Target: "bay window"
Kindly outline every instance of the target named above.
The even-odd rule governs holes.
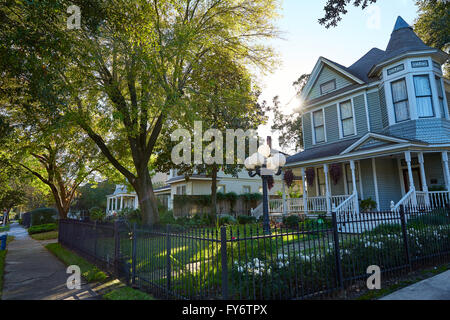
[[[415,91],[417,106],[417,113],[419,118],[433,117],[434,113],[432,99],[432,94],[429,76],[427,75],[420,75],[418,76],[414,76],[414,81]]]
[[[354,122],[353,113],[353,109],[352,105],[351,100],[347,101],[339,104],[340,111],[341,123],[342,136],[345,137],[356,134],[355,133]]]
[[[436,76],[437,77],[435,77],[438,94],[438,98],[440,107],[441,117],[444,118],[445,118],[445,110],[444,99],[444,95],[441,80],[441,78]]]
[[[394,108],[396,122],[400,122],[405,121],[410,119],[408,96],[407,90],[406,83],[405,79],[401,79],[393,82],[391,84],[392,93]]]
[[[313,121],[314,131],[315,143],[320,143],[325,142],[325,130],[324,119],[323,110],[320,110],[313,113]]]

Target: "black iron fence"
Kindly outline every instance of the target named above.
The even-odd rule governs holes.
[[[417,209],[399,213],[387,212],[364,213],[341,216],[332,215],[332,220],[307,220],[290,227],[273,226],[270,234],[264,234],[260,225],[246,225],[188,230],[175,226],[149,229],[126,225],[122,223],[108,224],[98,224],[67,220],[60,220],[59,240],[62,244],[79,252],[109,271],[113,272],[133,284],[163,298],[189,299],[309,299],[330,297],[345,289],[366,286],[369,265],[379,267],[382,273],[382,280],[393,279],[416,268],[450,261],[450,218],[448,209]]]

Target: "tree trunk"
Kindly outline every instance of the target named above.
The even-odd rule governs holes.
[[[149,226],[159,223],[159,215],[157,201],[156,197],[154,193],[150,175],[147,168],[140,177],[136,178],[136,183],[134,187],[138,197],[139,205],[141,211],[143,224]]]
[[[217,213],[217,177],[218,169],[216,164],[215,163],[212,167],[212,171],[211,176],[212,180],[211,187],[211,215],[214,217],[216,217]]]

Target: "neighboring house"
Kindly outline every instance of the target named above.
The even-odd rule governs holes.
[[[304,151],[288,158],[286,167],[302,178],[306,191],[302,199],[289,199],[284,208],[285,212],[302,212],[306,211],[329,212],[334,208],[339,212],[358,212],[358,200],[371,198],[376,202],[378,210],[397,210],[401,204],[410,205],[441,205],[449,202],[450,180],[449,175],[448,154],[450,150],[449,81],[443,78],[442,66],[450,57],[445,52],[425,45],[404,20],[399,16],[386,49],[373,48],[348,68],[328,59],[320,57],[302,93],[303,103],[302,110]]]
[[[157,173],[152,180],[154,188],[154,192],[159,201],[169,209],[173,209],[173,200],[175,195],[210,195],[212,179],[208,176],[195,174],[188,177],[178,174],[176,169],[172,169],[169,174]],[[245,169],[239,172],[237,177],[226,174],[222,171],[218,172],[217,183],[217,191],[223,193],[228,193],[233,192],[239,195],[249,193],[262,193],[262,182],[260,177],[251,178]],[[118,185],[113,195],[107,196],[107,213],[111,214],[126,208],[139,208],[138,199],[135,192],[128,192],[126,187]],[[282,189],[281,177],[275,177],[275,185],[270,191],[270,195],[274,195]]]

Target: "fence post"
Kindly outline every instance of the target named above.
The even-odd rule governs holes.
[[[117,277],[119,276],[119,259],[120,247],[119,230],[118,221],[115,221],[114,224],[114,271]]]
[[[335,254],[336,272],[338,287],[343,290],[344,288],[344,283],[342,266],[341,259],[339,242],[338,227],[337,219],[335,210],[334,212],[333,210],[332,215],[333,234],[334,246]]]
[[[132,286],[135,286],[136,274],[136,252],[137,236],[137,232],[136,223],[133,224],[132,243],[132,276],[131,278]]]
[[[222,226],[221,229],[221,235],[220,239],[221,243],[221,256],[222,278],[222,299],[227,301],[228,297],[228,275],[227,254],[227,240],[226,227]]]
[[[410,251],[407,233],[407,230],[405,212],[404,205],[400,205],[400,216],[402,232],[405,250],[405,252],[407,263],[411,272],[412,269],[412,265],[410,255]]]
[[[171,242],[170,229],[169,225],[167,225],[166,230],[166,248],[167,252],[166,257],[166,291],[167,297],[168,299],[170,294],[169,294],[171,286]]]

